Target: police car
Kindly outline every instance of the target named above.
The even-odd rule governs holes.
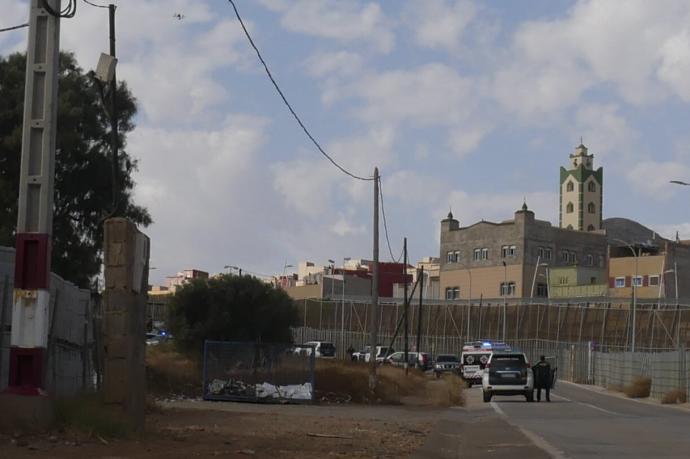
[[[466,343],[463,347],[461,357],[461,375],[467,387],[471,387],[475,384],[481,384],[484,369],[489,361],[492,352],[497,351],[509,351],[510,347],[504,343],[487,340]]]

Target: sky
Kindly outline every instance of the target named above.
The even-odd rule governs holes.
[[[690,3],[684,0],[600,0],[450,1],[234,0],[248,29],[289,101],[322,146],[341,165],[356,175],[371,176],[376,165],[380,169],[387,226],[394,258],[400,257],[403,237],[407,237],[411,262],[439,253],[440,220],[451,210],[462,225],[510,219],[525,199],[538,218],[558,224],[559,169],[582,139],[604,171],[604,217],[630,217],[669,237],[690,238],[690,188],[668,184],[669,180],[690,180]],[[116,0],[118,78],[127,81],[139,104],[136,129],[127,137],[127,152],[139,160],[134,201],[148,208],[155,222],[144,230],[151,238],[151,281],[157,283],[183,269],[195,268],[217,273],[230,264],[258,274],[282,274],[285,265],[307,260],[326,265],[328,259],[372,258],[373,184],[346,176],[325,159],[308,140],[274,90],[247,41],[228,1],[194,0]],[[74,52],[83,69],[94,69],[100,53],[108,50],[108,11],[79,2],[76,17],[61,22],[61,49]],[[0,28],[27,22],[29,0],[10,0],[5,2]],[[0,55],[25,50],[27,29],[0,34]],[[381,260],[392,259],[381,227]]]

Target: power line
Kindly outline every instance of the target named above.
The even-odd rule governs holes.
[[[383,197],[382,186],[381,178],[379,176],[379,191],[381,207],[382,217],[383,215],[384,231],[387,245],[391,258],[394,262],[399,263],[401,258],[403,254],[401,253],[400,257],[396,258],[393,253],[391,246],[387,224],[385,209]]]
[[[361,177],[350,172],[339,164],[329,155],[325,151],[309,131],[288,101],[272,75],[265,61],[250,35],[243,21],[235,4],[234,0],[228,0],[234,10],[236,16],[250,44],[255,51],[257,56],[264,68],[266,73],[276,90],[295,119],[307,136],[316,147],[322,155],[326,157],[330,162],[342,172],[355,179],[367,181],[373,181],[374,177]]]
[[[107,5],[101,5],[90,2],[92,1],[86,0],[81,0],[85,3],[91,6],[95,7],[108,9],[110,7]]]
[[[53,9],[48,2],[48,0],[42,0],[42,6],[50,15],[61,18],[72,18],[75,16],[77,8],[77,0],[69,0],[68,4],[59,12]]]
[[[26,27],[27,27],[30,25],[27,23],[23,24],[10,27],[0,29],[0,32],[5,32],[14,30]]]

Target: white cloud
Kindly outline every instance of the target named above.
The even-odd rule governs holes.
[[[464,157],[473,151],[477,149],[480,143],[488,133],[489,128],[483,126],[470,124],[457,127],[450,130],[449,133],[448,144],[451,150],[460,158]]]
[[[306,66],[310,74],[315,77],[352,76],[356,74],[361,70],[363,62],[363,58],[357,53],[345,51],[338,51],[340,52],[318,53],[310,57],[306,62]]]
[[[690,222],[681,222],[674,224],[668,224],[668,223],[650,226],[662,236],[666,238],[671,240],[675,240],[676,236],[676,231],[681,240],[690,240]]]
[[[293,2],[267,1],[263,0],[263,4],[274,11],[282,12],[281,24],[288,30],[322,38],[331,39],[344,43],[372,44],[377,51],[386,53],[392,50],[395,42],[395,37],[390,22],[385,16],[380,6],[376,3],[366,3],[361,6],[353,2],[345,2],[333,0],[298,0]]]
[[[662,64],[658,71],[659,78],[666,83],[686,102],[690,102],[690,80],[687,75],[690,75],[690,29],[686,28],[676,35],[668,39],[663,45],[661,50],[662,54]]]
[[[352,217],[348,218],[344,215],[340,214],[338,219],[330,228],[331,231],[341,237],[362,234],[366,233],[366,227],[360,223],[359,225],[354,223]]]
[[[577,130],[574,134],[583,135],[585,144],[592,145],[594,149],[589,153],[594,153],[601,160],[606,163],[611,157],[616,163],[608,163],[613,166],[619,164],[621,157],[633,158],[641,154],[634,147],[638,135],[629,125],[617,106],[610,104],[582,104],[575,113],[575,126]]]
[[[451,1],[443,0],[428,0],[421,4],[415,1],[408,4],[408,22],[413,29],[416,42],[421,46],[435,49],[440,48],[453,52],[458,50],[462,36],[465,30],[475,17],[478,9],[474,3],[464,0]]]
[[[659,201],[667,199],[679,190],[677,186],[669,183],[670,180],[682,180],[686,177],[690,177],[690,167],[685,164],[671,161],[667,162],[660,162],[647,161],[636,164],[627,174],[627,178],[635,188],[639,192],[647,194],[648,197]]]

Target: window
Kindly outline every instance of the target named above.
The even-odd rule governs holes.
[[[552,259],[552,252],[551,248],[544,248],[544,260],[548,260],[547,261]]]
[[[636,287],[642,287],[643,285],[643,276],[634,276],[633,279],[633,285]]]
[[[445,299],[448,300],[452,300],[453,298],[453,289],[449,287],[448,286],[445,290]]]
[[[597,284],[597,278],[595,277],[590,277],[590,284],[594,285]]]
[[[594,203],[592,202],[591,201],[588,205],[588,213],[593,214],[596,212],[596,207]]]
[[[514,245],[504,245],[501,250],[502,256],[503,258],[516,256],[517,251],[517,247]]]
[[[459,299],[460,297],[460,291],[459,287],[454,287],[453,290],[453,299]]]
[[[454,256],[454,252],[453,251],[449,251],[448,253],[447,251],[447,263],[451,263],[455,262]]]
[[[516,285],[514,281],[510,281],[512,282],[506,282],[508,283],[502,282],[500,284],[500,295],[503,296],[508,296],[515,295],[516,289]]]
[[[573,213],[574,211],[574,206],[572,202],[569,202],[566,207],[566,212],[569,213]]]
[[[588,191],[591,192],[596,192],[596,184],[594,181],[590,181],[588,184]]]
[[[587,266],[593,266],[594,264],[594,259],[593,255],[589,254],[586,257],[586,262]]]
[[[652,286],[658,286],[659,284],[659,276],[657,275],[652,275],[654,276],[649,276],[649,285]]]
[[[456,263],[460,261],[460,257],[461,253],[460,251],[455,251],[454,254],[454,260]]]
[[[562,262],[568,263],[569,261],[569,252],[566,250],[561,250],[560,257]]]
[[[616,277],[615,280],[615,288],[624,288],[625,286],[625,277]]]
[[[459,299],[460,297],[460,291],[459,287],[447,287],[445,290],[445,299],[448,300],[452,300]]]
[[[560,286],[561,285],[568,285],[568,277],[566,276],[562,276],[558,278]]]
[[[487,260],[488,258],[488,248],[482,248],[481,251],[481,259],[483,260]]]
[[[515,245],[511,245],[509,249],[509,254],[511,257],[515,257],[517,254],[517,248]]]
[[[536,296],[539,297],[547,297],[548,295],[548,289],[547,284],[543,283],[538,283],[536,286]]]
[[[508,255],[509,250],[509,246],[505,245],[504,244],[501,249],[502,258],[506,258]]]
[[[544,259],[544,248],[542,247],[538,247],[537,252],[538,258],[540,259]]]
[[[480,260],[481,258],[481,249],[477,248],[476,247],[473,251],[473,260],[476,261]]]
[[[595,229],[595,227],[594,226],[590,224],[587,229],[589,231],[594,231]]]
[[[598,265],[601,269],[602,268],[605,266],[605,258],[603,255],[599,255],[598,258]]]
[[[566,191],[568,192],[572,192],[574,189],[574,185],[572,181],[569,181],[566,186]]]

